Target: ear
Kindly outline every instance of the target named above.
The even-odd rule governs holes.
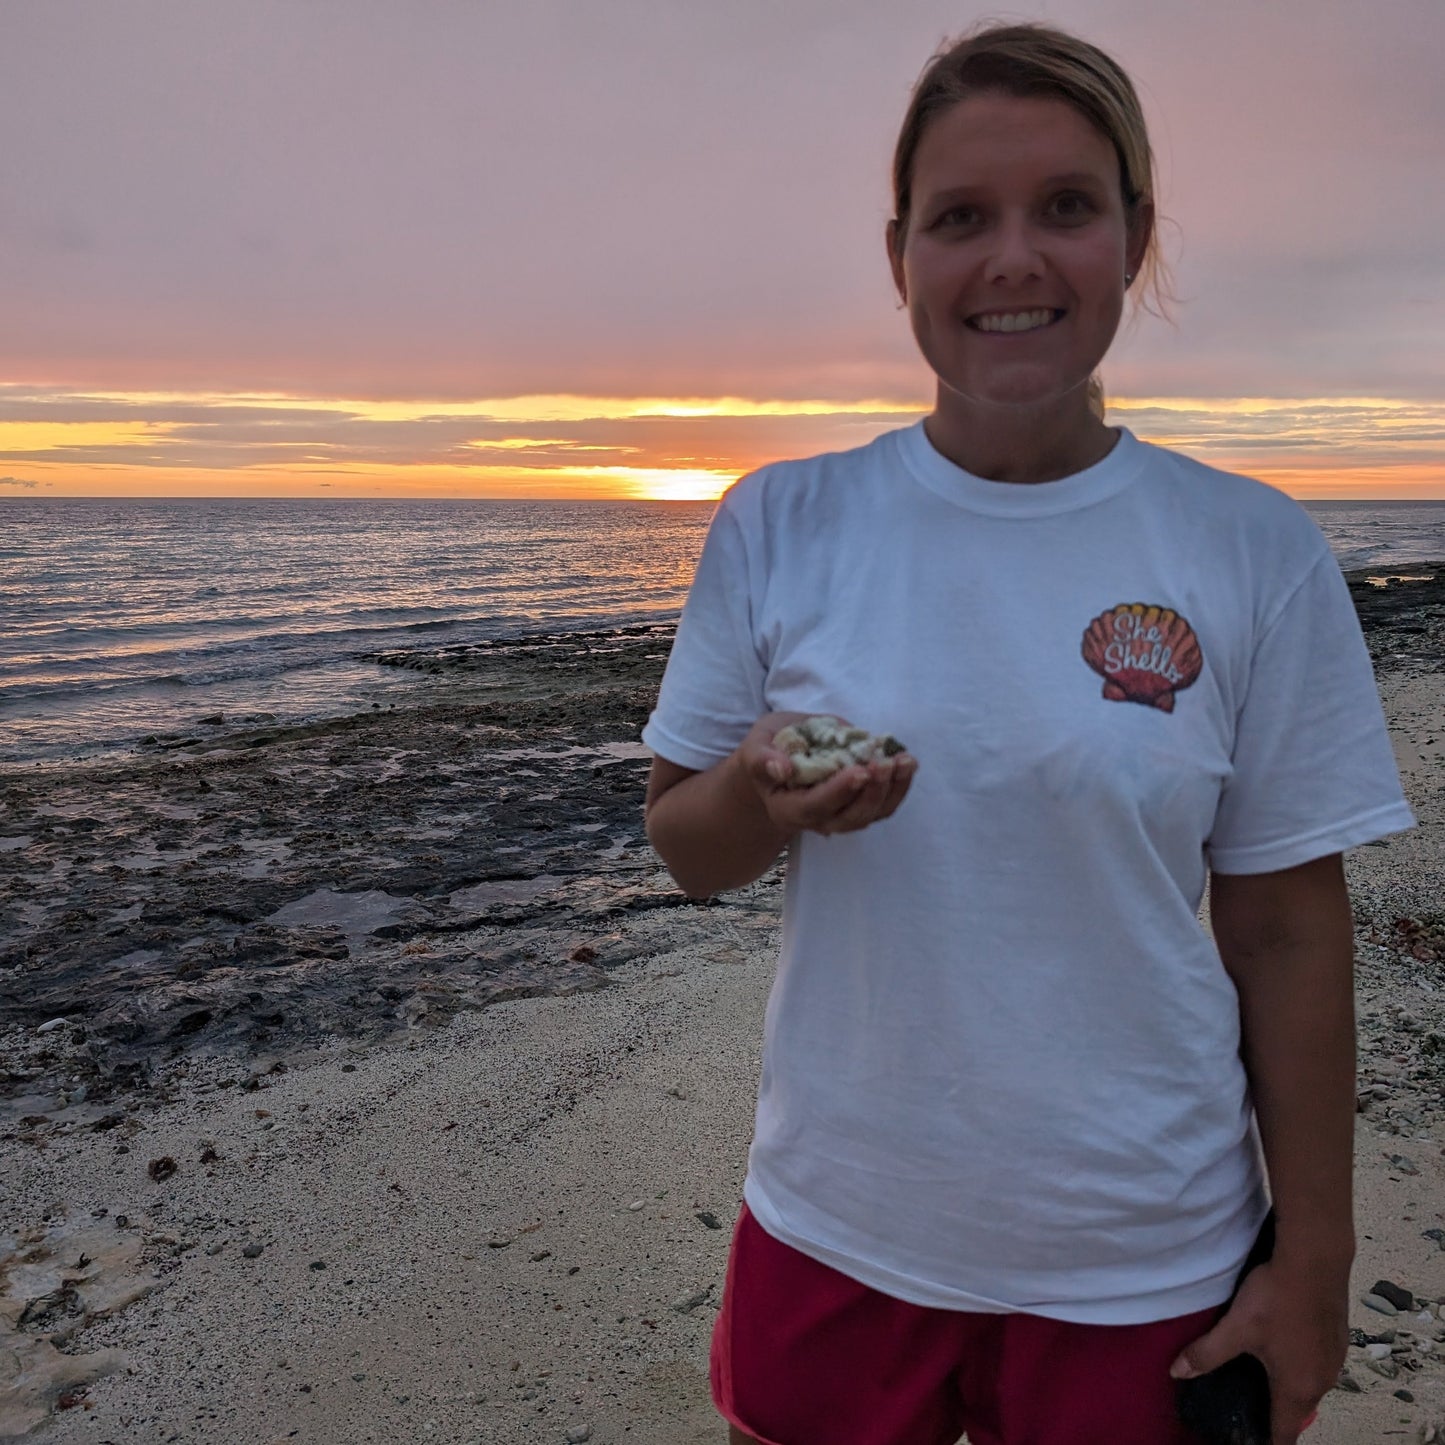
[[[1127,270],[1130,275],[1137,277],[1142,266],[1155,226],[1155,209],[1152,201],[1141,201],[1130,228],[1126,246]]]
[[[886,225],[886,246],[895,288],[903,305],[907,305],[907,284],[902,259],[902,234],[898,221],[892,218]]]

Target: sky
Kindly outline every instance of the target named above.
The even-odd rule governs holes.
[[[710,497],[763,462],[858,444],[927,410],[933,386],[892,290],[883,244],[892,145],[913,82],[935,47],[983,18],[1050,20],[1103,46],[1130,71],[1143,102],[1159,166],[1164,249],[1179,298],[1170,323],[1145,314],[1127,322],[1102,368],[1112,423],[1305,497],[1445,497],[1445,85],[1445,4],[1431,0],[1055,0],[997,12],[914,0],[272,0],[0,0],[0,495]]]

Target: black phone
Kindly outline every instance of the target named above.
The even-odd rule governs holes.
[[[1269,1379],[1263,1363],[1256,1357],[1245,1352],[1206,1374],[1177,1382],[1177,1406],[1180,1420],[1207,1445],[1271,1445],[1271,1405]],[[1274,1249],[1275,1216],[1272,1208],[1266,1217],[1236,1282],[1231,1302],[1248,1272],[1271,1257]]]

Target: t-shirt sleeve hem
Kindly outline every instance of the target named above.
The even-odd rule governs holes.
[[[1416,820],[1408,805],[1403,801],[1386,805],[1354,818],[1290,838],[1257,845],[1208,847],[1210,869],[1221,874],[1253,874],[1277,871],[1298,866],[1318,858],[1349,849],[1416,826]]]
[[[681,740],[655,723],[649,722],[641,731],[641,740],[657,756],[676,765],[698,771],[705,771],[728,757],[732,750],[712,751],[699,747]]]

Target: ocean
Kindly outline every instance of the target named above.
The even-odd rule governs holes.
[[[62,758],[130,744],[143,736],[193,728],[200,718],[220,713],[233,721],[263,713],[281,723],[395,705],[433,678],[366,660],[381,651],[672,621],[681,608],[713,509],[712,503],[342,500],[120,500],[7,498],[0,502],[0,763]],[[1445,502],[1307,502],[1344,568],[1400,569],[1445,557]]]

